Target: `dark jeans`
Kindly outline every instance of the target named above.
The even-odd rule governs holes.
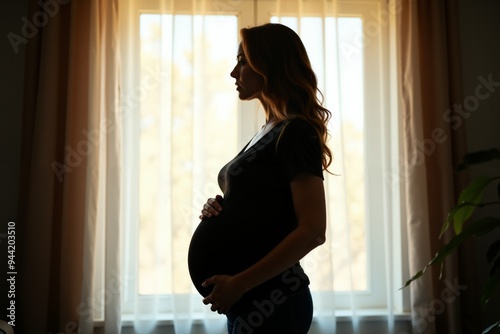
[[[307,286],[297,291],[284,295],[277,289],[270,293],[269,298],[265,299],[257,299],[252,302],[240,307],[235,312],[231,312],[227,315],[228,321],[228,334],[306,334],[310,327],[312,320],[313,308],[312,297],[309,289]]]

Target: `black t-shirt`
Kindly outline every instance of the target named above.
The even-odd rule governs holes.
[[[268,253],[297,226],[297,222],[289,183],[298,172],[308,172],[323,178],[322,163],[322,154],[316,133],[311,125],[303,120],[295,119],[281,122],[245,151],[246,146],[237,156],[222,168],[219,174],[219,185],[223,192],[222,210],[219,216],[202,220],[193,234],[189,249],[188,262],[190,274],[194,285],[203,296],[208,295],[213,287],[205,288],[200,286],[204,280],[214,275],[234,275],[248,268]],[[258,287],[248,292],[246,297],[269,293],[273,289],[278,288],[284,291],[295,290],[299,287],[310,283],[298,264]]]

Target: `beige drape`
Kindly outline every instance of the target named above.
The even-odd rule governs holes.
[[[462,103],[458,22],[458,0],[445,1],[425,0],[416,1],[404,0],[395,2],[398,7],[398,38],[400,95],[403,134],[401,177],[407,215],[409,259],[410,274],[414,274],[425,266],[445,240],[438,239],[441,227],[464,182],[465,176],[452,171],[466,151],[464,123],[451,122],[450,117],[461,117],[453,109],[454,104]],[[478,329],[474,327],[478,322],[474,309],[479,309],[472,276],[466,272],[474,253],[468,250],[450,258],[445,267],[443,277],[439,281],[439,267],[426,274],[410,285],[411,292],[413,329],[417,333],[436,333],[440,334],[477,333]]]
[[[20,261],[18,268],[18,307],[16,332],[23,333],[76,332],[86,301],[92,298],[89,288],[81,288],[91,286],[92,265],[84,265],[84,259],[89,263],[87,253],[92,255],[98,215],[110,216],[114,209],[103,212],[103,208],[97,206],[99,197],[113,191],[108,180],[104,187],[98,180],[101,171],[116,178],[120,177],[116,165],[119,148],[118,142],[120,125],[116,118],[115,98],[117,94],[117,50],[115,41],[108,37],[115,34],[117,1],[84,0],[62,1],[45,3],[31,0],[28,18],[36,17],[47,18],[37,22],[36,31],[26,45],[26,68],[23,122],[22,167],[20,185],[20,206],[18,236],[18,249]]]

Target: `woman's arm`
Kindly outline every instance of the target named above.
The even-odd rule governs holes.
[[[326,208],[323,181],[320,177],[307,173],[300,173],[295,176],[290,184],[294,207],[298,222],[297,228],[281,241],[273,250],[252,266],[234,276],[217,275],[207,279],[203,284],[207,286],[215,284],[213,292],[202,301],[206,304],[212,303],[212,310],[223,314],[232,307],[241,297],[247,291],[265,282],[291,267],[312,250],[325,242],[326,220]]]

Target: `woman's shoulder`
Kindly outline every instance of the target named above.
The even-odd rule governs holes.
[[[319,142],[317,133],[315,129],[311,123],[306,120],[302,118],[295,118],[284,121],[284,126],[282,126],[278,136],[277,143],[277,148],[295,147],[302,146],[307,145],[305,146],[311,145],[315,147],[317,146]]]
[[[299,117],[294,117],[296,118],[291,118],[285,121],[285,124],[283,128],[283,133],[288,135],[295,136],[316,136],[316,132],[313,126],[310,122],[303,118]]]

